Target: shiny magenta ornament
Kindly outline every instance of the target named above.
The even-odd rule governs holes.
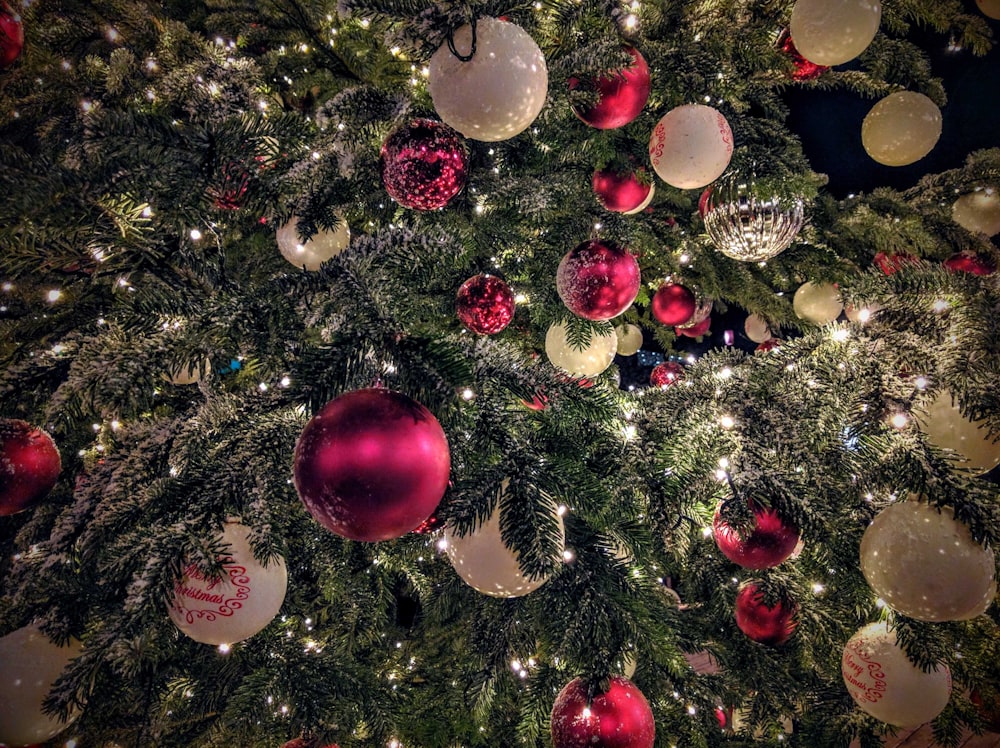
[[[643,168],[633,172],[620,173],[612,169],[595,170],[592,177],[592,189],[601,205],[609,211],[631,214],[639,212],[647,206],[653,197],[654,189],[651,181],[643,182],[639,175],[645,175]]]
[[[775,567],[791,556],[799,540],[799,529],[784,521],[775,510],[761,506],[755,502],[750,502],[755,520],[754,527],[743,536],[722,519],[719,509],[716,511],[713,523],[714,539],[720,551],[729,559],[743,568],[757,570]]]
[[[632,304],[640,289],[640,272],[638,263],[633,255],[615,243],[601,240],[590,240],[579,245],[564,256],[558,267],[556,282],[558,294],[568,309],[578,316],[595,321],[608,320],[622,313]]]
[[[711,326],[711,318],[707,317],[695,323],[689,323],[683,326],[675,326],[675,335],[691,338],[699,338],[709,333]]]
[[[49,493],[55,484],[61,469],[61,458],[55,443],[46,432],[22,420],[12,419],[0,419],[0,516],[11,515],[27,509],[36,504]]]
[[[19,15],[13,11],[7,3],[0,2],[0,70],[11,66],[20,56],[23,50],[24,42],[24,33],[22,23]]]
[[[943,262],[944,267],[954,272],[964,272],[979,276],[986,276],[991,275],[997,270],[992,262],[988,259],[971,252],[962,252],[954,255]]]
[[[669,326],[677,326],[687,324],[691,319],[697,308],[695,296],[688,288],[676,283],[664,283],[656,292],[652,300],[652,312],[654,317],[663,324]]]
[[[574,112],[583,122],[597,129],[612,129],[621,127],[631,122],[641,113],[648,99],[651,85],[649,69],[645,60],[636,49],[630,47],[626,49],[633,56],[633,64],[624,70],[609,77],[601,77],[590,85],[600,96],[599,102],[590,108],[574,107]],[[582,84],[577,78],[569,78],[569,89],[574,90]]]
[[[513,318],[515,309],[515,300],[514,295],[508,284],[499,277],[486,274],[480,274],[466,280],[459,289],[456,300],[456,313],[463,325],[477,334],[492,335],[504,330]]]
[[[418,527],[434,513],[448,486],[450,467],[450,453],[447,440],[439,423],[429,410],[404,394],[383,389],[369,388],[346,393],[329,402],[309,421],[299,438],[294,455],[294,481],[297,492],[309,512],[318,522],[337,534],[349,539],[372,542],[397,538]]]
[[[795,69],[791,74],[792,78],[799,81],[813,80],[829,70],[829,66],[818,65],[804,58],[797,49],[791,37],[789,30],[785,29],[781,33],[777,41],[777,47],[789,56]]]
[[[663,388],[675,384],[684,378],[685,374],[683,366],[674,362],[666,361],[655,366],[651,372],[650,377],[650,384],[655,387]]]
[[[615,676],[610,678],[608,691],[589,697],[586,682],[580,678],[573,680],[562,689],[555,699],[550,720],[553,748],[652,748],[655,740],[655,722],[647,700],[639,689],[625,677]]]
[[[381,175],[386,190],[395,201],[404,207],[420,210],[434,210],[443,207],[462,190],[467,181],[468,153],[464,141],[456,131],[444,124],[433,120],[417,118],[409,121],[398,127],[388,136],[382,147],[380,163]]]
[[[751,640],[770,646],[777,646],[787,641],[797,628],[798,622],[796,618],[799,606],[791,600],[777,602],[774,607],[768,607],[764,602],[763,595],[755,583],[746,583],[738,592],[735,605],[735,617],[738,628]]]

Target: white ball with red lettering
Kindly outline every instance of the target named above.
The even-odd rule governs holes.
[[[477,19],[475,33],[475,50],[471,60],[462,61],[444,43],[433,55],[429,64],[428,87],[435,110],[443,122],[468,138],[483,141],[500,141],[514,137],[531,125],[545,104],[548,82],[545,58],[532,37],[518,25],[490,17]],[[454,48],[461,54],[468,55],[473,49],[473,28],[467,23],[453,33]]]
[[[249,542],[250,528],[237,522],[226,522],[220,539],[231,547],[223,564],[223,576],[221,580],[208,579],[194,563],[186,563],[182,577],[175,582],[175,598],[169,610],[170,618],[181,631],[195,641],[213,645],[230,644],[247,639],[264,629],[280,610],[287,588],[287,568],[283,558],[277,556],[264,566],[255,559]]]
[[[691,189],[705,187],[720,177],[729,165],[733,151],[733,135],[728,121],[717,109],[696,103],[677,107],[666,114],[655,127],[649,142],[649,153],[652,165],[659,177],[672,186],[682,189]]]
[[[855,703],[864,711],[879,720],[898,727],[915,727],[930,721],[937,717],[948,703],[952,687],[950,670],[942,663],[927,673],[911,662],[897,642],[895,632],[889,630],[885,622],[876,622],[862,628],[847,642],[842,657],[842,674],[845,685]]]

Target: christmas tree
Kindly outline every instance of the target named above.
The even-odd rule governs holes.
[[[0,741],[13,746],[477,746],[876,746],[900,728],[929,723],[942,746],[1000,723],[1000,629],[993,548],[1000,537],[1000,491],[989,473],[1000,463],[1000,290],[995,273],[1000,229],[1000,148],[975,151],[954,168],[850,198],[831,194],[789,124],[788,95],[799,90],[848,94],[872,107],[854,126],[872,160],[892,167],[916,164],[936,146],[948,97],[921,38],[972,58],[989,52],[998,2],[830,0],[555,0],[426,4],[399,0],[9,0],[0,10]],[[686,343],[735,318],[738,335],[695,356]]]

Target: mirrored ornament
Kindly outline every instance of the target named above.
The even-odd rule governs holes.
[[[772,258],[788,248],[796,238],[804,223],[804,204],[800,198],[783,198],[763,192],[752,179],[730,177],[715,185],[707,200],[704,222],[706,230],[714,246],[723,254],[733,259],[749,262],[758,262]]]

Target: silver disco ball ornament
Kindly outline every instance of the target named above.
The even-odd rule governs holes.
[[[797,236],[804,222],[804,205],[800,198],[782,198],[764,193],[753,180],[732,177],[720,181],[711,188],[704,213],[706,231],[715,247],[726,256],[740,261],[757,262],[772,258],[788,248]]]

